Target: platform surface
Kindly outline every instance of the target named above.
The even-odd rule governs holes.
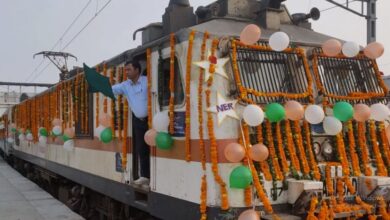
[[[81,220],[85,219],[73,212],[65,205],[51,196],[51,195],[23,176],[11,167],[0,157],[0,220]]]

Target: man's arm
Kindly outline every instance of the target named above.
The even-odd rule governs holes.
[[[118,84],[112,86],[112,90],[115,96],[116,95],[120,95],[124,94],[122,83]]]

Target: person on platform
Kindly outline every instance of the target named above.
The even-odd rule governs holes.
[[[150,153],[149,146],[145,143],[144,136],[148,129],[147,110],[147,77],[141,74],[141,67],[138,61],[129,61],[125,63],[125,74],[127,74],[128,80],[118,84],[112,86],[113,93],[116,95],[125,95],[127,98],[129,106],[132,111],[133,142],[136,156],[138,157],[140,166],[140,177],[134,181],[134,184],[144,186],[148,186],[150,177]]]

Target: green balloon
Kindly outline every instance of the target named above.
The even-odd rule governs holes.
[[[12,128],[11,130],[14,134],[17,130],[16,128]]]
[[[47,137],[48,135],[48,130],[47,132],[46,128],[41,128],[39,132],[41,136],[43,136]]]
[[[267,119],[271,122],[278,122],[284,119],[285,117],[285,110],[283,106],[277,103],[271,103],[266,106],[266,115]]]
[[[245,166],[238,166],[231,172],[230,177],[230,188],[234,188],[243,189],[247,188],[252,182],[253,178],[250,170]]]
[[[106,128],[101,132],[100,137],[101,141],[104,143],[108,143],[112,141],[112,139],[113,133],[111,128]]]
[[[156,145],[159,149],[166,150],[170,150],[172,148],[173,144],[173,140],[170,134],[164,132],[160,132],[156,135],[155,142],[156,140]]]
[[[333,110],[333,115],[338,119],[343,122],[345,122],[351,119],[352,119],[354,112],[353,106],[347,102],[338,102],[334,105]]]
[[[30,131],[32,130],[28,129],[26,130],[26,134],[28,134],[32,132]]]
[[[65,143],[67,141],[71,139],[66,135],[63,135],[62,138]]]

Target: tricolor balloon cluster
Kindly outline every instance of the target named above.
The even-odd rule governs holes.
[[[356,43],[350,41],[343,44],[339,41],[335,39],[330,39],[323,43],[322,47],[323,53],[329,56],[336,56],[340,54],[341,52],[347,57],[354,57],[359,54],[360,50],[360,46]],[[365,56],[371,59],[376,59],[382,56],[384,52],[384,48],[382,44],[378,42],[372,42],[365,47],[363,51]]]
[[[333,115],[326,116],[322,107],[317,105],[308,105],[305,109],[298,101],[287,101],[283,107],[281,104],[275,103],[268,104],[265,108],[265,113],[258,105],[249,105],[244,108],[243,115],[243,120],[250,126],[258,126],[263,122],[265,117],[271,122],[279,122],[284,119],[293,120],[293,121],[305,119],[309,124],[323,124],[324,131],[329,135],[337,135],[342,131],[343,127],[342,122],[346,122],[352,119],[352,118],[359,122],[364,122],[370,119],[377,121],[383,121],[389,117],[390,111],[388,107],[383,104],[379,103],[371,105],[370,107],[364,104],[356,104],[354,107],[347,102],[343,102],[343,101],[335,103],[333,107]],[[252,182],[252,176],[250,170],[245,166],[238,166],[230,173],[230,188],[246,189]],[[224,154],[226,159],[233,163],[241,162],[245,156],[245,147],[244,147],[238,143],[230,143],[225,147]],[[262,142],[249,147],[248,151],[250,159],[261,162],[266,160],[269,155],[268,149]]]
[[[55,118],[54,120],[53,118],[52,124],[53,128],[52,129],[52,135],[62,138],[63,142],[64,140],[64,144],[63,146],[66,150],[70,150],[73,149],[74,145],[73,139],[75,135],[75,131],[74,127],[66,128],[63,132],[62,129],[62,120],[57,118]],[[42,143],[46,143],[46,138],[42,138]],[[42,132],[45,133],[45,131]],[[40,132],[39,132],[40,134],[42,133]],[[41,143],[41,138],[40,141]]]
[[[113,137],[113,132],[111,126],[110,128],[112,119],[110,115],[106,113],[103,113],[99,115],[99,126],[96,128],[94,133],[97,138],[104,143],[108,143],[112,141]]]
[[[163,150],[169,150],[172,148],[173,144],[173,140],[172,136],[168,133],[169,119],[168,113],[167,111],[163,111],[158,113],[153,117],[152,123],[154,128],[148,130],[145,134],[144,139],[146,143],[150,146],[155,146],[160,149]]]
[[[261,34],[261,30],[258,26],[254,24],[250,24],[243,29],[240,35],[240,41],[245,44],[250,45],[254,44],[260,40]],[[275,51],[282,51],[286,49],[289,45],[290,41],[289,37],[286,33],[282,32],[274,32],[269,39],[269,44],[271,48]]]

